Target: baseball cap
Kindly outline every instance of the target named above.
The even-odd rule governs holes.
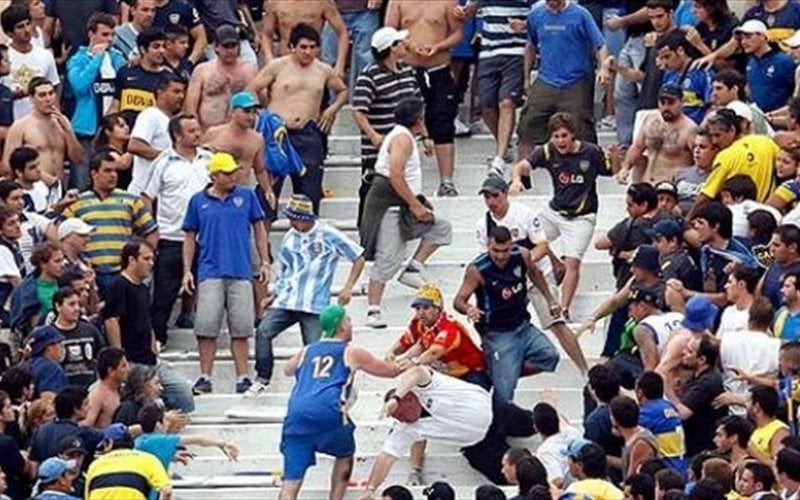
[[[57,457],[50,457],[40,464],[37,475],[38,481],[37,485],[45,485],[53,482],[59,479],[68,471],[77,471],[77,462],[74,460],[64,460]]]
[[[767,27],[762,21],[755,19],[750,19],[741,24],[740,26],[734,29],[734,34],[744,33],[749,34],[761,34],[766,35],[768,31]]]
[[[718,308],[706,295],[695,295],[687,301],[685,308],[684,315],[681,325],[685,328],[694,332],[701,332],[713,328],[717,316]]]
[[[58,229],[58,236],[59,240],[62,240],[73,233],[86,236],[92,233],[95,229],[95,227],[78,218],[68,218],[59,224]]]
[[[508,184],[502,177],[494,175],[488,175],[484,180],[478,193],[481,195],[485,193],[495,194],[508,191]]]
[[[32,356],[40,356],[48,346],[65,341],[64,336],[59,333],[54,327],[48,326],[44,326],[34,330],[29,336],[26,342],[26,344],[30,347]]]
[[[240,39],[238,31],[234,26],[229,24],[225,24],[220,26],[216,29],[215,34],[216,43],[220,44],[233,43],[239,43],[239,39]]]
[[[670,238],[677,237],[682,238],[683,232],[683,226],[674,219],[668,218],[659,221],[651,227],[650,232],[653,238],[662,237]]]
[[[344,318],[346,314],[345,308],[338,304],[331,304],[324,309],[320,314],[319,320],[322,330],[322,338],[329,338],[333,336]]]
[[[290,198],[284,210],[284,214],[287,218],[292,219],[310,221],[316,220],[317,216],[314,212],[313,203],[309,197],[301,194],[293,194]]]
[[[230,153],[220,152],[213,154],[207,166],[209,174],[220,173],[233,173],[239,169],[239,165]]]
[[[754,117],[752,110],[749,105],[739,100],[734,100],[727,105],[726,108],[732,111],[740,118],[752,122]]]
[[[631,263],[631,266],[638,266],[656,275],[660,275],[661,270],[660,266],[658,250],[654,247],[649,245],[646,245],[638,247]]]
[[[436,481],[426,488],[421,492],[426,496],[426,500],[455,500],[455,492],[451,485],[442,481]]]
[[[800,47],[800,29],[788,38],[782,41],[784,45],[792,49]]]
[[[582,437],[578,437],[569,442],[569,443],[565,448],[561,449],[561,454],[566,457],[572,458],[577,461],[581,455],[583,448],[588,445],[593,444],[592,441],[586,439]]]
[[[656,194],[661,193],[668,193],[674,195],[676,198],[678,195],[676,186],[670,181],[661,181],[655,185]]]
[[[131,438],[128,432],[127,426],[121,423],[114,423],[108,427],[105,431],[103,436],[104,440],[110,440],[117,441]]]
[[[59,455],[70,455],[80,453],[85,455],[87,451],[81,438],[77,436],[66,436],[59,441],[55,452]]]
[[[443,308],[443,301],[441,292],[438,287],[432,284],[425,284],[419,288],[411,305],[411,307],[425,306]]]
[[[681,88],[677,85],[670,83],[662,85],[659,91],[658,96],[660,98],[664,97],[669,98],[681,100],[683,97],[683,92]]]
[[[231,97],[230,104],[230,109],[246,109],[260,106],[259,103],[255,96],[249,91],[242,91],[236,93]]]
[[[660,295],[659,290],[652,288],[639,285],[632,285],[627,299],[631,302],[637,302],[639,301],[648,303],[658,307],[660,301]]]
[[[371,47],[380,52],[390,47],[398,41],[406,39],[409,34],[409,30],[401,30],[399,31],[392,27],[384,27],[375,31],[371,39]]]

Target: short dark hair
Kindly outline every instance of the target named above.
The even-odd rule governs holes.
[[[533,409],[533,423],[536,430],[539,433],[544,437],[548,437],[559,433],[559,417],[555,408],[546,402],[540,402],[535,405]]]
[[[317,30],[307,23],[298,23],[291,30],[288,43],[289,47],[295,47],[299,43],[301,39],[306,39],[314,42],[318,47],[321,42],[320,36]]]
[[[653,476],[660,471],[669,468],[669,467],[666,463],[662,458],[655,457],[653,458],[647,459],[640,464],[639,468],[639,472],[648,475]]]
[[[9,7],[4,10],[0,16],[0,25],[5,33],[11,36],[12,33],[16,25],[24,21],[31,21],[32,19],[27,5],[16,4],[12,3]]]
[[[116,22],[113,16],[109,14],[102,12],[96,12],[90,16],[87,22],[87,31],[95,33],[100,25],[106,26],[112,29],[116,27]]]
[[[125,244],[121,253],[121,265],[123,270],[127,268],[131,261],[137,259],[139,256],[143,247],[153,250],[151,245],[143,239],[134,239]]]
[[[728,192],[733,199],[757,200],[757,187],[754,181],[749,175],[739,174],[728,178],[723,184],[721,188],[721,192]]]
[[[765,331],[770,328],[774,317],[774,309],[771,302],[768,298],[761,296],[754,298],[753,302],[748,311],[748,323],[752,328]]]
[[[101,168],[103,163],[115,163],[115,158],[108,152],[99,152],[93,155],[90,160],[89,165],[89,171],[97,171]]]
[[[75,289],[70,286],[65,286],[60,288],[59,288],[52,298],[53,306],[54,307],[57,305],[62,305],[67,298],[74,296],[79,296],[79,292]]]
[[[685,493],[683,488],[679,489],[670,489],[664,493],[664,500],[685,500],[689,497]]]
[[[761,244],[765,245],[769,243],[772,235],[777,227],[777,222],[772,214],[766,210],[762,209],[756,209],[747,215],[748,230],[752,231],[751,244],[756,245]]]
[[[9,395],[12,401],[20,401],[23,396],[23,392],[33,384],[34,380],[33,374],[27,364],[19,364],[9,368],[5,371],[0,379],[0,388]]]
[[[168,123],[168,133],[173,144],[176,140],[178,135],[182,133],[182,121],[192,120],[196,120],[197,116],[191,113],[181,113],[174,115],[176,116],[171,117]]]
[[[79,268],[70,266],[65,269],[61,276],[59,276],[57,282],[60,287],[65,287],[70,286],[71,288],[73,282],[77,280],[81,280],[86,278],[86,274]]]
[[[757,404],[766,415],[770,417],[775,417],[777,416],[780,404],[780,398],[777,391],[772,387],[761,385],[753,385],[750,389],[750,395],[752,404]]]
[[[137,416],[138,422],[141,426],[144,433],[150,433],[154,432],[158,423],[162,422],[165,412],[163,408],[159,404],[153,403],[146,403],[139,411]]]
[[[408,489],[403,486],[398,485],[390,486],[382,491],[381,496],[390,498],[392,500],[414,500],[412,493]]]
[[[152,26],[147,28],[137,35],[136,44],[141,54],[147,51],[152,43],[160,41],[166,41],[166,35],[162,29],[157,27]]]
[[[6,206],[0,205],[0,226],[4,225],[7,221],[13,217],[18,217],[18,213],[10,208]]]
[[[514,466],[520,461],[525,458],[533,456],[531,452],[527,448],[519,447],[513,447],[506,451],[504,455],[510,465]]]
[[[38,76],[33,78],[28,82],[27,89],[29,95],[34,95],[39,87],[43,86],[48,85],[52,87],[56,86],[48,79],[44,77]]]
[[[694,487],[688,496],[689,500],[725,500],[725,495],[727,492],[719,482],[710,478],[705,478],[696,482]]]
[[[699,340],[697,356],[705,358],[705,363],[709,366],[716,366],[719,356],[719,346],[716,340],[709,335],[703,334]]]
[[[775,467],[778,474],[784,474],[792,480],[795,481],[800,481],[800,452],[791,448],[784,448],[776,455]]]
[[[409,97],[401,100],[397,105],[394,111],[394,116],[396,124],[406,127],[409,127],[424,117],[424,104],[422,100],[414,97]]]
[[[189,36],[189,32],[187,28],[179,24],[170,24],[163,28],[164,33],[167,41],[173,41],[179,38]]]
[[[800,255],[800,228],[793,224],[780,224],[775,230],[773,234],[778,235],[780,238],[782,243],[788,246],[791,245],[795,245],[795,253]]]
[[[674,10],[674,4],[673,0],[648,0],[646,4],[646,8],[663,8],[665,11],[670,12]]]
[[[745,266],[740,263],[736,263],[730,273],[736,282],[740,281],[744,282],[747,290],[751,294],[755,293],[759,281],[761,277],[761,272],[757,269]]]
[[[761,483],[762,487],[759,491],[771,491],[775,483],[775,477],[771,467],[762,463],[754,461],[746,461],[743,466],[743,468],[750,471],[753,476],[755,483]]]
[[[702,218],[706,220],[712,228],[715,227],[719,235],[726,239],[732,238],[732,213],[729,208],[717,201],[712,201],[701,207],[699,211],[694,215],[694,219]]]
[[[548,481],[547,470],[539,459],[533,455],[522,459],[516,463],[516,475],[520,493],[521,494],[527,493],[534,485],[547,485]]]
[[[104,347],[97,353],[97,370],[99,379],[105,379],[111,371],[119,366],[123,359],[125,359],[126,353],[123,349],[111,347]]]
[[[40,154],[36,149],[26,146],[20,146],[13,150],[9,156],[9,165],[14,174],[24,171],[27,164],[39,158]]]
[[[186,86],[187,81],[176,74],[168,71],[163,71],[158,79],[156,86],[153,93],[157,96],[168,89],[171,84],[175,83]]]
[[[639,496],[644,500],[654,500],[655,496],[655,481],[653,476],[640,473],[632,475],[625,479],[624,485],[630,487],[630,492],[633,497]]]
[[[575,123],[572,114],[565,112],[557,112],[550,117],[548,121],[548,131],[550,135],[559,129],[564,128],[574,135],[575,135],[576,131]]]
[[[475,493],[475,500],[506,500],[506,496],[502,489],[494,485],[489,484],[485,484],[480,486],[476,488]]]
[[[503,226],[495,226],[490,230],[489,234],[489,238],[497,243],[502,244],[506,243],[512,240],[512,236],[510,231],[507,227]]]
[[[730,89],[737,86],[737,96],[738,100],[745,101],[747,96],[746,91],[747,81],[745,75],[734,69],[725,69],[720,71],[714,76],[713,81],[718,82]]]
[[[619,378],[616,373],[603,364],[599,364],[590,368],[587,374],[589,387],[592,389],[596,396],[601,402],[608,403],[619,394],[620,386]]]
[[[752,423],[747,419],[743,417],[735,415],[729,415],[720,419],[717,425],[722,428],[723,432],[729,436],[736,436],[738,447],[747,448],[749,441],[754,429]]]
[[[577,460],[582,467],[584,475],[588,478],[605,478],[607,474],[607,467],[605,451],[600,445],[591,442],[584,445],[581,449],[580,456]]]
[[[640,390],[645,398],[648,400],[657,400],[663,398],[664,392],[664,382],[662,377],[658,372],[652,371],[644,371],[639,377],[636,382],[636,389]]]
[[[734,130],[737,136],[742,133],[742,127],[741,118],[733,111],[726,108],[716,110],[707,117],[707,127],[716,126],[728,131]]]
[[[55,243],[50,241],[46,241],[36,245],[32,250],[30,260],[31,265],[40,270],[41,265],[51,259],[55,253],[61,251],[61,248]]]
[[[656,485],[663,491],[667,491],[673,489],[683,489],[685,486],[685,481],[683,475],[675,469],[667,468],[657,472],[654,477]]]
[[[647,208],[651,210],[658,206],[658,196],[654,186],[649,183],[643,182],[641,183],[634,183],[628,188],[626,193],[631,199],[635,203],[639,205],[646,204]]]
[[[611,415],[620,427],[627,429],[636,427],[638,425],[639,413],[639,408],[635,400],[627,396],[619,395],[610,400],[609,407]]]
[[[54,402],[55,410],[56,414],[59,419],[71,419],[76,410],[80,409],[84,402],[88,396],[88,392],[84,387],[77,385],[67,385],[59,390],[56,395]]]
[[[8,180],[3,178],[0,182],[0,201],[1,199],[4,203],[14,191],[22,189],[21,185],[15,181]]]
[[[539,485],[534,485],[527,494],[526,500],[552,500],[552,497],[549,486]]]
[[[677,51],[678,48],[682,48],[687,56],[693,59],[697,57],[700,53],[687,39],[687,33],[681,29],[676,29],[669,33],[659,37],[654,48],[658,51],[664,48],[667,48],[672,51]]]

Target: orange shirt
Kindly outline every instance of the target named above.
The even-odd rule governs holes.
[[[446,352],[437,362],[444,366],[438,369],[443,372],[454,377],[461,377],[470,371],[480,371],[485,369],[484,357],[483,352],[472,340],[466,328],[459,322],[443,312],[432,328],[427,328],[420,324],[416,317],[412,320],[407,330],[400,338],[400,344],[405,350],[411,347],[419,340],[424,352],[434,345],[441,345]]]

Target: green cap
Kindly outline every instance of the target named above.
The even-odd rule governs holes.
[[[338,327],[346,314],[345,308],[338,304],[331,304],[324,309],[320,314],[320,322],[322,330],[322,338],[330,338],[334,336]]]

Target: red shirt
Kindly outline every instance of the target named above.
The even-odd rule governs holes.
[[[472,340],[466,328],[459,322],[443,312],[431,328],[425,328],[416,317],[412,320],[407,331],[400,337],[400,345],[406,350],[413,346],[419,340],[424,351],[427,351],[432,345],[441,345],[446,353],[440,357],[437,363],[441,364],[440,371],[455,377],[461,377],[470,371],[481,371],[485,369],[484,356],[483,352]]]

